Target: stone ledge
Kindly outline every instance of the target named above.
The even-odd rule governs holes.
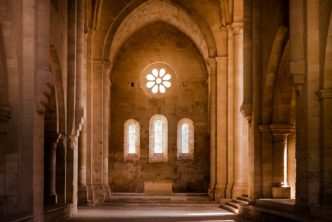
[[[170,180],[150,180],[148,181],[144,181],[144,193],[151,194],[168,194],[172,193],[172,186],[173,182]]]
[[[272,194],[273,198],[288,199],[290,198],[290,187],[272,187]]]

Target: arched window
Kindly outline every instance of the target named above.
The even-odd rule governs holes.
[[[193,159],[194,157],[194,126],[193,121],[187,118],[183,118],[178,122],[177,129],[177,155],[179,159]]]
[[[165,116],[156,114],[156,115],[152,116],[150,120],[149,127],[149,161],[152,162],[167,162],[168,160],[168,125],[167,120]]]
[[[135,160],[139,158],[140,150],[140,127],[138,121],[137,121],[133,119],[130,119],[125,122],[124,127],[124,160]]]

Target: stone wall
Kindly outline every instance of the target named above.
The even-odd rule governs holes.
[[[112,85],[111,94],[111,123],[110,146],[110,184],[113,192],[142,192],[144,180],[168,179],[173,180],[173,192],[207,192],[209,180],[209,149],[207,135],[207,76],[202,59],[194,45],[189,39],[174,28],[163,23],[154,23],[135,33],[123,46],[114,63],[111,78]],[[177,75],[176,90],[166,98],[158,99],[147,97],[140,86],[140,76],[143,69],[152,62],[164,62],[170,65],[175,71]],[[149,120],[155,114],[161,114],[167,117],[168,123],[168,163],[149,163]],[[195,128],[195,142],[194,161],[177,161],[177,132],[176,128],[179,120],[186,117],[193,120]],[[140,160],[134,162],[125,162],[123,151],[123,128],[125,121],[132,118],[140,123],[141,132]]]

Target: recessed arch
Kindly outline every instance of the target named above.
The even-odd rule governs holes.
[[[122,22],[119,26],[113,37],[109,57],[110,61],[113,61],[119,50],[123,44],[131,35],[143,27],[149,24],[160,21],[164,22],[178,29],[190,38],[194,43],[202,55],[205,60],[210,57],[209,54],[209,47],[206,39],[201,30],[195,21],[189,16],[185,10],[180,7],[168,2],[156,0],[152,1],[148,1],[143,3],[133,10]],[[106,54],[106,48],[111,37],[109,33],[105,40],[103,57],[105,58]]]
[[[288,29],[282,25],[278,30],[271,49],[271,52],[267,68],[267,72],[265,75],[263,89],[263,123],[270,123],[272,116],[273,96],[280,64],[284,51],[288,41]]]

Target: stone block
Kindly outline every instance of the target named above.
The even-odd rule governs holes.
[[[170,180],[160,180],[156,181],[144,181],[144,193],[153,194],[168,194],[172,193],[172,181]]]
[[[272,187],[272,197],[276,199],[289,199],[290,197],[290,191],[291,191],[290,187]]]

